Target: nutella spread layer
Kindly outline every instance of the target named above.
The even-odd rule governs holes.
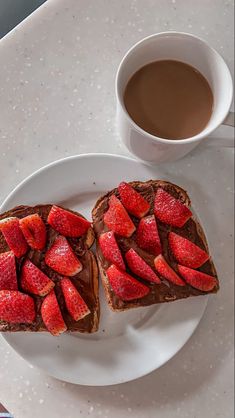
[[[124,194],[120,186],[99,199],[93,210],[93,224],[97,240],[97,255],[103,283],[110,308],[117,310],[122,310],[134,307],[151,305],[155,303],[166,302],[188,297],[218,292],[219,286],[215,268],[208,254],[208,248],[205,236],[197,220],[190,211],[190,200],[185,191],[179,187],[168,182],[153,180],[146,182],[133,182],[128,184],[148,203],[143,217],[142,213],[133,215],[138,205],[138,196],[133,196],[131,191],[128,199],[128,187],[123,182]],[[104,255],[100,245],[100,237],[115,228],[109,218],[110,206],[120,203],[111,201],[111,196],[115,196],[124,207],[135,228],[133,234],[130,226],[130,236],[124,236],[127,231],[119,229],[117,234],[114,230],[115,240],[125,264],[125,272],[123,279],[125,284],[125,273],[149,289],[141,289],[137,298],[133,299],[129,293],[123,296],[116,287],[115,277],[118,281],[119,285],[123,275],[110,265],[114,264],[111,256]],[[145,221],[156,222],[160,243],[159,253],[151,253],[145,248],[141,248],[139,242],[140,224]],[[136,262],[143,260],[152,270],[160,280],[156,283],[142,278],[136,273],[135,264],[130,268],[128,253],[131,257],[131,261]],[[201,263],[200,267],[189,269],[190,261],[181,260],[182,247],[189,245],[191,251],[191,243],[195,244],[195,256],[204,258],[196,264]],[[167,274],[163,273],[160,266],[156,269],[162,258],[179,278],[180,285],[166,278]],[[169,200],[172,205],[171,196],[176,213],[172,220],[167,218],[169,205],[161,214],[160,195]],[[207,277],[203,276],[198,277],[198,271],[210,276],[213,285],[203,286],[199,281],[205,278],[207,283]],[[181,245],[178,260],[176,256],[178,241],[182,238],[186,238]],[[186,218],[177,220],[178,206]],[[175,246],[171,248],[168,238],[176,240]],[[196,273],[196,282],[191,280],[191,275]],[[135,204],[131,206],[132,197]],[[140,206],[145,203],[140,200]],[[187,272],[186,281],[184,276]],[[125,196],[125,187],[127,191]]]
[[[72,283],[84,302],[87,310],[79,320],[74,320],[66,305],[64,293],[61,286],[61,281],[65,276],[65,274],[59,274],[56,270],[51,268],[45,261],[45,256],[50,248],[52,248],[58,237],[63,236],[48,223],[48,217],[53,205],[39,205],[34,207],[20,206],[0,215],[0,221],[7,218],[15,217],[21,219],[31,215],[38,214],[43,221],[46,227],[46,242],[44,247],[40,250],[34,249],[28,246],[26,253],[20,257],[15,257],[17,277],[17,287],[19,292],[26,293],[34,300],[36,315],[32,323],[13,323],[6,321],[0,321],[0,331],[46,331],[48,330],[43,321],[41,312],[42,304],[47,295],[42,296],[25,291],[22,287],[21,279],[22,275],[22,269],[26,262],[30,262],[48,277],[54,284],[53,290],[61,312],[63,320],[68,331],[75,331],[89,333],[98,330],[99,314],[98,281],[98,276],[96,262],[94,255],[89,249],[93,242],[94,238],[92,229],[90,228],[82,235],[78,237],[63,237],[67,242],[79,264],[81,264],[81,271],[69,277],[69,284]],[[0,226],[0,256],[10,250]],[[65,210],[76,215],[83,216],[67,209]]]

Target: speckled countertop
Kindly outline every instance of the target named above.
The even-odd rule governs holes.
[[[215,0],[149,0],[145,1],[69,0],[49,0],[43,6],[1,41],[0,48],[1,65],[0,80],[0,197],[2,201],[17,183],[36,169],[56,159],[73,154],[88,152],[108,152],[127,155],[116,131],[114,119],[115,113],[114,78],[118,63],[127,49],[142,37],[159,31],[172,30],[188,31],[203,37],[223,55],[233,71],[233,1]],[[131,416],[138,418],[168,417],[193,418],[233,418],[233,239],[232,235],[233,203],[233,153],[231,149],[221,148],[204,143],[190,155],[177,163],[165,166],[174,179],[183,185],[186,178],[198,184],[200,192],[205,198],[205,212],[202,220],[211,232],[209,239],[223,287],[217,296],[211,298],[202,322],[191,339],[175,357],[158,371],[136,381],[118,386],[103,388],[82,387],[64,383],[50,378],[24,361],[0,338],[0,400],[17,418],[62,417],[70,418],[81,417],[125,418]],[[217,137],[232,136],[231,130],[223,127],[216,132]],[[210,206],[216,207],[216,217],[211,217]]]

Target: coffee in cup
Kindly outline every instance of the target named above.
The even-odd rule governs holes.
[[[182,62],[174,60],[161,60],[147,64],[134,73],[128,82],[124,94],[124,102],[127,112],[135,123],[147,132],[155,136],[167,139],[178,140],[189,138],[201,132],[206,126],[212,114],[213,106],[213,95],[209,84],[205,77],[197,70],[192,66]]]
[[[212,132],[223,123],[233,125],[233,114],[229,112],[233,96],[233,84],[231,75],[227,66],[222,57],[205,41],[191,34],[176,32],[164,32],[155,34],[143,39],[136,44],[126,53],[119,66],[116,77],[117,119],[117,127],[123,142],[131,153],[142,160],[154,163],[171,162],[183,157],[195,148],[202,140],[213,142],[219,147],[220,141],[211,137]],[[132,99],[132,106],[127,100],[127,92],[128,84],[134,82],[134,91],[138,92],[139,76],[148,69],[153,71],[152,65],[158,67],[158,74],[162,65],[170,69],[177,66],[178,70],[174,72],[179,81],[179,73],[185,74],[188,70],[188,76],[191,81],[187,92],[193,91],[191,97],[179,98],[174,102],[170,113],[168,108],[171,100],[166,101],[166,87],[161,93],[161,99],[157,104],[157,109],[144,108],[146,118],[150,114],[150,120],[136,119],[134,114],[130,115],[131,109],[136,109],[145,102]],[[146,96],[157,100],[161,85],[158,81],[158,88]],[[169,97],[173,95],[176,84],[172,78],[172,87],[168,89]],[[226,140],[226,146],[234,146],[233,140]],[[164,80],[165,86],[170,78],[166,73]],[[158,126],[153,126],[151,122],[159,122]],[[199,112],[194,121],[195,109]],[[182,108],[180,123],[179,106]],[[203,105],[203,117],[199,113]],[[183,81],[179,90],[185,88]],[[190,126],[186,124],[190,117]],[[175,122],[182,124],[180,128]],[[204,96],[205,103],[201,103]],[[154,133],[151,129],[158,129]],[[164,99],[165,105],[161,107]],[[195,77],[193,83],[191,77]],[[184,127],[182,121],[186,123]],[[152,89],[151,85],[147,88]]]

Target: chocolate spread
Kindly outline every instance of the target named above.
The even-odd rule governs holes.
[[[20,280],[20,273],[22,264],[25,258],[29,258],[36,266],[55,282],[54,288],[60,307],[63,317],[69,331],[90,332],[93,330],[95,318],[99,317],[99,306],[98,295],[94,293],[93,270],[94,255],[86,248],[86,235],[79,238],[66,238],[76,255],[82,263],[83,267],[82,271],[70,278],[90,309],[91,313],[79,321],[74,321],[67,311],[64,299],[60,285],[61,276],[46,265],[44,260],[46,251],[50,248],[58,234],[55,230],[54,231],[46,221],[52,205],[39,205],[34,207],[20,206],[0,216],[1,219],[11,216],[15,216],[21,218],[34,213],[38,213],[45,222],[47,231],[47,240],[46,247],[41,251],[29,249],[25,256],[18,259],[16,257],[18,285],[19,291],[26,292],[21,289]],[[36,310],[36,320],[31,324],[9,324],[0,320],[0,331],[46,331],[40,312],[40,308],[44,297],[31,294],[35,302]],[[0,253],[10,250],[9,249],[1,232],[0,231]]]
[[[127,272],[150,288],[149,294],[142,298],[128,302],[124,301],[117,297],[109,285],[108,289],[114,309],[126,309],[133,306],[145,306],[157,303],[166,302],[178,299],[205,294],[206,293],[196,289],[187,284],[183,287],[175,285],[167,281],[159,275],[162,282],[161,284],[152,284],[141,279],[137,276],[127,267]],[[159,234],[162,246],[163,255],[169,264],[177,271],[177,264],[172,254],[168,245],[168,235],[170,231],[175,232],[193,242],[205,251],[208,251],[206,240],[202,231],[199,236],[199,227],[197,221],[192,216],[185,224],[182,228],[173,227],[157,220]],[[155,194],[158,187],[162,187],[169,193],[186,204],[184,197],[186,193],[181,189],[167,182],[159,181],[150,181],[145,183],[137,182],[130,183],[150,204],[150,212],[146,215],[152,215],[154,212],[154,204]],[[103,197],[99,199],[93,211],[93,226],[97,237],[102,233],[108,230],[103,220],[104,214],[108,208],[109,197],[114,194],[119,198],[118,189],[116,188]],[[154,256],[139,248],[136,243],[136,232],[129,238],[116,236],[117,242],[123,255],[132,247],[154,270]],[[202,266],[198,270],[216,277],[216,272],[213,264],[210,259]],[[104,270],[107,270],[111,263],[104,257],[97,242],[97,255]],[[139,220],[130,214],[130,216],[136,227]],[[213,293],[217,292],[219,285],[212,290]]]

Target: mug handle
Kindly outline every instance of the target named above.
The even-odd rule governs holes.
[[[210,146],[220,147],[229,148],[234,148],[235,144],[234,143],[234,135],[230,136],[230,135],[226,137],[218,135],[212,134],[212,136],[209,136],[208,139],[207,145]],[[234,127],[234,112],[229,112],[227,116],[223,122],[222,125],[232,127]]]
[[[229,126],[234,127],[234,119],[235,115],[234,117],[235,113],[233,112],[229,112],[227,116],[222,124],[225,125]]]

